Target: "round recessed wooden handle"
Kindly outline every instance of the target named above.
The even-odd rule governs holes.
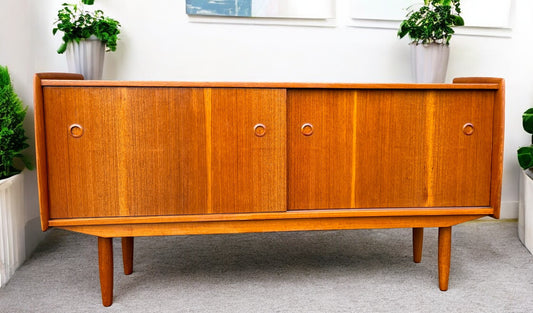
[[[314,131],[314,127],[313,125],[309,123],[306,123],[301,126],[301,133],[305,136],[310,136],[312,135]]]
[[[259,123],[254,126],[254,132],[257,137],[261,137],[265,136],[266,132],[266,126],[263,124]]]
[[[72,137],[77,138],[83,136],[84,130],[84,129],[81,125],[77,124],[73,124],[69,126],[69,133]]]
[[[472,135],[473,134],[475,129],[474,130],[474,125],[470,123],[466,123],[463,127],[463,133],[468,136]]]

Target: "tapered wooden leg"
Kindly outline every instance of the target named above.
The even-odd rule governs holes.
[[[98,237],[99,270],[102,299],[103,305],[107,307],[112,304],[113,296],[113,251],[112,238],[106,238]]]
[[[124,274],[126,275],[130,275],[133,271],[133,260],[134,242],[134,238],[132,237],[123,237],[122,240],[122,251],[124,270]]]
[[[448,288],[449,274],[450,270],[451,248],[451,227],[439,227],[438,248],[438,258],[439,280],[439,287],[441,291],[446,291]]]
[[[413,228],[413,259],[415,263],[419,263],[421,262],[423,246],[423,240],[424,228]]]

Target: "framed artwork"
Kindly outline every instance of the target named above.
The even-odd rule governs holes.
[[[392,1],[388,0],[351,0],[351,17],[355,19],[382,20],[391,20],[398,21],[404,19],[408,11],[409,10],[405,10],[411,6],[423,3],[423,0],[396,0]]]
[[[461,3],[462,15],[465,21],[465,26],[495,28],[511,28],[512,24],[512,18],[513,0],[462,0]]]
[[[186,13],[189,15],[214,16],[245,17],[276,18],[291,18],[314,19],[327,19],[335,17],[335,0],[186,0]]]
[[[461,14],[465,21],[465,26],[470,27],[503,28],[509,28],[511,24],[511,20],[513,0],[461,0]],[[364,20],[387,21],[401,21],[405,18],[411,6],[416,8],[423,4],[423,0],[351,0],[351,16],[353,19]]]

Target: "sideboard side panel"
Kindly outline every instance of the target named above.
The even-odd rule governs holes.
[[[49,200],[47,154],[46,129],[44,117],[44,98],[42,80],[46,79],[65,80],[83,80],[83,76],[80,74],[66,73],[50,73],[35,73],[33,82],[34,100],[34,115],[36,155],[36,164],[38,188],[41,225],[41,229],[44,231],[48,230],[50,215]]]
[[[503,78],[489,77],[460,77],[453,80],[453,84],[496,84],[498,87],[494,95],[493,127],[492,150],[491,188],[491,207],[493,211],[492,217],[496,218],[500,218],[501,196],[503,169],[504,138],[505,128],[505,81]]]

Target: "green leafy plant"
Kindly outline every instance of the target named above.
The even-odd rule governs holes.
[[[23,123],[26,113],[27,108],[23,107],[22,103],[12,87],[10,76],[7,67],[0,66],[0,179],[7,178],[21,172],[23,168],[19,168],[15,164],[15,159],[20,159],[27,168],[32,169],[31,162],[20,152],[29,146],[26,142],[27,138],[23,127]]]
[[[57,51],[60,55],[65,52],[69,42],[80,42],[80,40],[94,36],[103,42],[106,47],[106,51],[115,51],[117,46],[117,42],[121,24],[116,20],[105,16],[102,10],[86,11],[84,5],[93,5],[95,0],[82,0],[76,4],[63,3],[63,8],[58,11],[58,18],[55,22],[56,27],[52,28],[54,36],[59,31],[63,31],[63,42]]]
[[[460,0],[424,0],[424,5],[417,10],[412,10],[408,12],[407,17],[400,25],[397,35],[402,38],[408,34],[413,44],[423,44],[438,43],[448,45],[453,34],[455,33],[452,27],[464,25],[464,20],[460,15],[461,11],[460,6]]]
[[[518,149],[517,153],[519,164],[523,169],[528,169],[533,168],[533,143],[532,145],[521,147]],[[522,121],[523,129],[528,133],[533,135],[533,107],[523,113],[522,117]],[[533,142],[533,136],[532,138],[532,144]]]

